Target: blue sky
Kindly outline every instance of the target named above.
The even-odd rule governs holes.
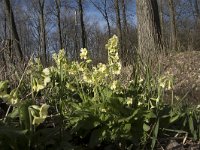
[[[88,3],[84,5],[84,9],[86,16],[86,17],[90,18],[91,21],[97,21],[100,25],[100,26],[104,27],[102,26],[106,26],[106,24],[105,20],[99,11],[93,6],[91,5],[93,4],[88,4]],[[132,24],[136,24],[136,10],[135,1],[133,0],[128,0],[130,1],[127,6],[127,11],[128,9],[127,14],[128,22]],[[115,12],[111,12],[113,13],[113,17],[115,17],[115,13],[114,15]]]

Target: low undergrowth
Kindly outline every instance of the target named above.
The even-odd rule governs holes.
[[[39,59],[32,58],[27,66],[25,71],[20,80],[17,87],[8,92],[7,90],[10,86],[9,81],[0,81],[0,98],[9,106],[6,113],[0,121],[0,148],[5,149],[68,149],[154,149],[159,146],[159,137],[170,137],[176,134],[179,136],[191,137],[197,141],[200,139],[200,108],[195,106],[193,108],[181,105],[173,100],[173,86],[172,77],[151,74],[149,67],[141,61],[138,56],[138,61],[134,67],[134,75],[131,81],[124,87],[120,82],[119,78],[121,67],[118,55],[118,38],[114,35],[108,42],[106,46],[108,50],[108,63],[104,64],[100,63],[95,66],[93,66],[89,57],[86,49],[81,49],[80,62],[69,62],[66,58],[64,49],[57,54],[53,54],[54,65],[45,69],[41,64]],[[164,94],[166,90],[171,91],[172,94],[171,105],[164,104]]]

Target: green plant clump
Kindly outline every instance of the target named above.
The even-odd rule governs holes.
[[[60,50],[58,54],[53,54],[54,65],[47,68],[42,67],[39,59],[31,59],[17,87],[9,93],[6,91],[9,85],[9,81],[0,81],[0,98],[9,105],[6,115],[0,120],[0,149],[68,149],[137,149],[154,149],[157,145],[159,138],[167,135],[171,136],[174,133],[184,134],[186,133],[192,136],[194,140],[200,140],[200,111],[199,107],[195,108],[179,107],[172,105],[165,105],[163,99],[165,90],[169,90],[173,87],[171,77],[157,75],[153,76],[148,66],[139,61],[139,57],[136,65],[133,79],[124,87],[118,78],[121,72],[121,65],[118,54],[118,38],[114,35],[108,42],[106,46],[108,53],[108,63],[104,64],[100,63],[95,66],[92,65],[92,60],[89,58],[87,49],[81,49],[80,57],[81,61],[67,61],[64,49]]]

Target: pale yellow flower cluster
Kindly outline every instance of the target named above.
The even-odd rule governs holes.
[[[110,39],[109,40],[107,45],[106,43],[106,47],[108,50],[108,64],[104,64],[100,63],[93,67],[91,68],[87,66],[91,63],[91,58],[90,60],[88,56],[88,52],[86,48],[82,48],[80,51],[80,57],[82,61],[83,62],[72,61],[74,62],[68,63],[68,62],[65,55],[65,51],[64,50],[60,50],[58,54],[53,54],[53,58],[58,68],[60,69],[61,65],[62,65],[63,72],[65,72],[65,74],[73,75],[76,79],[77,81],[84,82],[90,85],[100,85],[104,84],[105,85],[109,85],[112,90],[116,89],[118,84],[117,85],[117,81],[113,81],[115,75],[116,75],[120,74],[121,70],[121,64],[119,60],[118,51],[118,39],[116,35],[115,35]],[[47,83],[49,82],[48,78],[46,78],[46,79]],[[48,70],[44,70],[45,73]],[[71,86],[66,86],[69,87]]]
[[[121,64],[119,59],[118,48],[119,50],[118,45],[118,38],[115,34],[111,39],[110,38],[107,44],[106,43],[106,47],[108,50],[108,61],[110,68],[109,66],[110,70],[110,73],[116,75],[120,74],[121,70]]]
[[[60,68],[62,64],[62,67],[67,67],[67,64],[66,53],[64,49],[61,49],[58,54],[54,53],[52,56],[52,57],[56,64],[58,68]]]
[[[119,82],[116,80],[112,82],[110,87],[113,91],[114,90],[118,87]]]
[[[80,58],[86,60],[87,58],[88,52],[86,48],[81,48],[80,52],[81,50],[80,57]]]
[[[172,88],[172,83],[173,85],[172,78],[173,77],[167,76],[163,76],[159,78],[158,83],[159,81],[159,86],[164,89],[171,90]]]
[[[109,53],[114,53],[118,51],[118,38],[115,34],[113,37],[109,39],[107,44],[106,45],[107,50],[108,48]]]

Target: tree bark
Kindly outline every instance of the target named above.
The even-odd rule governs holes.
[[[86,41],[86,36],[85,25],[84,24],[83,13],[82,0],[78,0],[79,13],[80,17],[81,30],[81,34],[82,46],[83,48],[87,48],[87,47],[86,44],[87,46]]]
[[[63,47],[62,33],[61,28],[61,15],[60,11],[61,7],[61,3],[60,0],[55,0],[56,7],[56,11],[57,23],[58,27],[59,39],[59,44],[61,50]]]
[[[161,33],[164,34],[164,26],[163,13],[163,0],[159,0],[159,11],[160,23],[161,29]]]
[[[170,19],[171,36],[170,41],[172,51],[173,50],[177,50],[177,33],[176,22],[176,18],[175,18],[176,16],[174,4],[173,0],[168,0],[169,7]]]
[[[12,34],[12,39],[16,48],[16,52],[17,56],[21,62],[23,59],[23,54],[21,49],[19,36],[17,30],[14,17],[11,4],[10,5],[10,0],[4,0],[5,11],[7,15],[6,15],[8,19],[7,18]]]
[[[123,66],[125,62],[124,61],[124,49],[122,41],[122,28],[121,24],[120,11],[119,4],[119,0],[115,0],[114,3],[115,7],[116,19],[117,30],[117,34],[119,39],[119,49],[120,47],[119,52],[119,56]]]
[[[199,20],[200,20],[200,16],[199,5],[198,0],[194,0],[194,4],[196,15],[196,16],[198,19]]]
[[[123,23],[123,28],[125,33],[127,34],[128,32],[127,17],[126,12],[126,4],[125,0],[121,0],[122,5],[122,9]]]
[[[75,9],[75,17],[74,22],[75,20],[74,24],[75,22],[74,27],[75,32],[74,37],[74,53],[73,54],[75,55],[73,55],[76,61],[77,60],[78,60],[79,57],[78,54],[79,51],[77,50],[81,48],[78,47],[81,46],[77,43],[79,43],[78,36],[78,29],[77,16],[77,12]]]
[[[40,47],[41,55],[40,53],[41,57],[40,55],[43,65],[45,65],[46,67],[47,63],[47,57],[46,42],[46,36],[45,23],[45,19],[44,10],[45,0],[39,0],[39,6],[40,14],[39,18],[40,24]]]
[[[121,0],[122,9],[122,13],[123,19],[122,17],[123,23],[123,42],[122,40],[123,44],[124,54],[124,59],[126,60],[123,60],[127,63],[130,58],[131,60],[127,47],[127,39],[128,27],[127,22],[126,9],[126,5],[125,0]],[[126,63],[125,65],[127,65]]]
[[[158,5],[156,0],[138,0],[136,1],[137,13],[138,32],[138,49],[141,56],[145,59],[149,58],[154,55],[159,51],[162,50],[161,30],[158,8]]]

